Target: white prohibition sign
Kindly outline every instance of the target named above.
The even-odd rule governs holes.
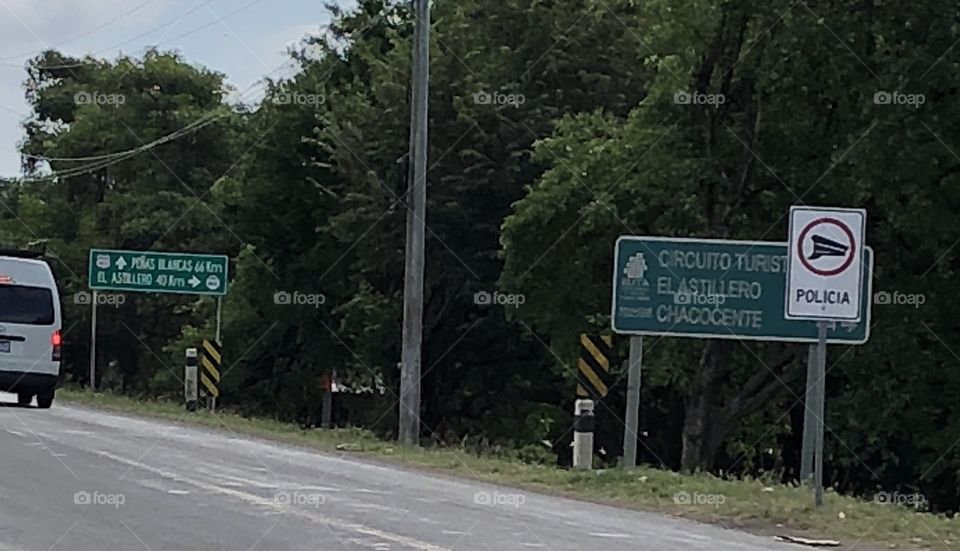
[[[861,291],[863,283],[863,257],[866,214],[863,209],[822,208],[795,206],[790,209],[790,227],[787,282],[787,295],[785,299],[785,319],[859,322],[862,316]]]

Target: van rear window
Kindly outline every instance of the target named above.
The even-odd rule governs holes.
[[[54,325],[54,312],[53,297],[51,291],[45,288],[11,285],[0,285],[0,323],[8,323],[34,325]]]

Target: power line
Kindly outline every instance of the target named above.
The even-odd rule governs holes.
[[[209,120],[196,121],[187,127],[164,137],[134,149],[119,153],[114,157],[78,167],[57,172],[46,176],[23,178],[18,180],[24,182],[33,182],[55,180],[64,180],[106,168],[114,165],[133,157],[138,154],[195,132],[227,116],[222,114]]]
[[[100,161],[113,159],[145,151],[151,148],[176,139],[190,132],[194,126],[204,122],[203,118],[190,124],[185,127],[151,142],[138,147],[123,151],[94,156],[80,157],[49,157],[37,155],[26,154],[22,154],[23,157],[50,162],[62,162],[66,163],[75,162]]]

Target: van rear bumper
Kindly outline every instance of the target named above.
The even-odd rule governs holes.
[[[49,390],[55,388],[59,376],[50,374],[17,372],[13,371],[0,371],[0,391],[9,392],[28,392],[35,393]]]

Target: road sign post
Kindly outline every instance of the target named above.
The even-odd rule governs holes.
[[[222,345],[221,335],[222,313],[222,297],[218,296],[217,298],[216,313],[216,322],[215,339],[217,343]]]
[[[817,337],[815,378],[811,383],[809,366],[805,404],[804,450],[802,450],[801,476],[806,475],[805,468],[809,468],[809,459],[812,455],[813,478],[816,507],[823,504],[823,463],[826,361],[829,328],[839,322],[869,324],[869,310],[871,299],[869,287],[871,274],[866,275],[868,285],[864,285],[865,264],[863,260],[869,253],[865,245],[866,212],[862,209],[823,208],[802,206],[793,206],[790,210],[790,225],[788,247],[784,319],[805,322],[816,322]],[[814,416],[813,451],[806,449],[810,439],[808,423]]]
[[[808,350],[803,425],[801,460],[799,479],[802,484],[810,484],[813,476],[814,434],[816,426],[816,417],[814,413],[814,406],[816,402],[817,383],[818,379],[817,372],[817,359],[818,349],[816,345],[809,345]]]
[[[820,337],[817,346],[816,393],[815,410],[814,415],[817,420],[814,435],[814,474],[815,502],[816,506],[821,506],[823,502],[823,455],[824,433],[825,395],[825,382],[826,338],[828,322],[820,320],[817,325]]]
[[[216,342],[221,343],[221,320],[222,298],[228,291],[228,257],[224,255],[98,249],[91,249],[89,254],[88,283],[92,291],[91,337],[90,348],[90,389],[96,389],[96,342],[98,291],[107,290],[122,292],[168,293],[217,296],[216,317]]]
[[[90,389],[96,391],[96,358],[97,324],[97,316],[98,294],[96,290],[92,290],[91,334],[90,347],[90,363],[89,367]]]
[[[642,350],[643,341],[641,336],[631,336],[630,341],[628,368],[628,375],[624,437],[624,450],[623,467],[632,469],[637,463],[637,442],[639,431],[639,420]]]

